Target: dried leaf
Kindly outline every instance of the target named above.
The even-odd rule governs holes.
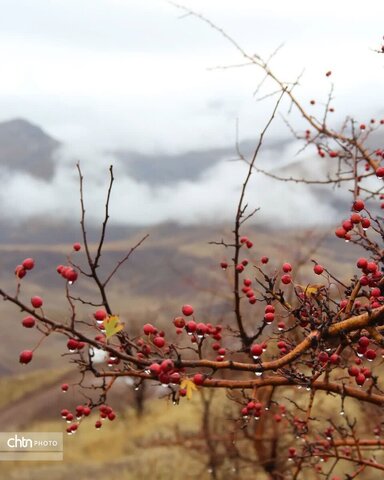
[[[103,325],[105,329],[105,334],[107,338],[109,338],[122,330],[124,326],[119,320],[119,316],[115,315],[111,315],[104,320]]]
[[[193,391],[197,391],[197,388],[194,382],[188,378],[184,378],[181,380],[180,387],[181,389],[185,389],[186,391],[186,396],[189,401],[192,397],[192,395]]]

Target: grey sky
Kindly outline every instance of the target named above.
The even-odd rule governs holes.
[[[182,12],[162,0],[1,0],[0,33],[0,57],[2,68],[0,82],[1,120],[20,115],[41,125],[64,141],[107,146],[127,146],[145,151],[176,150],[223,144],[234,137],[235,119],[240,118],[242,135],[248,138],[265,119],[264,105],[256,104],[252,94],[259,77],[253,69],[213,71],[209,67],[242,62],[241,57],[225,39],[206,25],[194,18],[180,18]],[[313,2],[273,0],[266,2],[243,0],[186,0],[184,4],[203,14],[222,27],[248,51],[268,55],[284,41],[286,45],[275,60],[276,68],[288,80],[293,80],[305,67],[306,71],[300,92],[304,97],[327,94],[329,84],[324,81],[324,72],[330,68],[334,71],[338,112],[352,114],[368,112],[369,108],[377,108],[378,89],[383,79],[382,61],[369,49],[379,46],[384,15],[383,2],[366,3],[326,0],[315,9]]]

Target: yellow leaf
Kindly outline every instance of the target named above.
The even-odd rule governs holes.
[[[189,401],[192,397],[192,395],[193,391],[197,391],[197,388],[194,382],[188,378],[185,378],[181,380],[180,387],[181,389],[185,389],[186,391],[186,396]]]
[[[105,334],[107,338],[109,338],[122,330],[124,326],[119,320],[119,317],[116,315],[111,315],[104,320],[103,325],[105,329]]]
[[[306,286],[302,286],[304,285],[297,284],[296,286],[307,296],[312,297],[310,296],[314,297],[319,296],[320,298],[323,292],[324,294],[325,286],[326,285],[320,284],[309,284]]]

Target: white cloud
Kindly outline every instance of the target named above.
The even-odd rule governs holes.
[[[37,215],[45,219],[50,217],[67,219],[72,221],[80,216],[78,180],[73,158],[80,159],[84,178],[84,195],[88,220],[94,223],[103,220],[105,197],[108,183],[108,166],[114,162],[115,183],[111,199],[111,221],[115,223],[147,225],[168,221],[176,221],[186,225],[204,222],[219,223],[233,220],[241,186],[245,178],[247,167],[244,163],[230,161],[224,158],[217,164],[204,172],[200,180],[195,182],[186,180],[160,187],[152,187],[145,183],[136,181],[127,176],[122,165],[107,156],[99,156],[94,152],[77,151],[64,152],[59,160],[59,166],[51,183],[44,182],[24,174],[6,174],[6,178],[0,178],[3,186],[0,192],[3,215],[13,219],[26,218]],[[264,223],[277,222],[282,226],[328,224],[334,220],[335,212],[328,203],[320,203],[312,187],[278,182],[259,174],[254,174],[247,190],[246,201],[249,205],[249,211],[260,206],[261,210],[257,215]],[[276,156],[276,150],[264,150],[258,160],[258,164],[267,168],[282,166],[290,162],[297,148],[297,144],[290,144]],[[311,161],[311,171],[314,177],[316,172]]]

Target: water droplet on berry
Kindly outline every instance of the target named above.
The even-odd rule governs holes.
[[[340,412],[340,416],[343,416],[345,413],[342,409]]]

